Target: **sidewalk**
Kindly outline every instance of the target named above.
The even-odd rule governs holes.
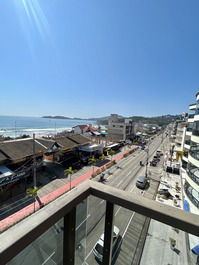
[[[44,205],[43,206],[51,202],[68,191],[73,188],[80,184],[82,182],[86,180],[91,178],[92,174],[101,169],[106,168],[107,164],[111,163],[109,161],[108,163],[100,167],[95,168],[91,170],[90,170],[81,176],[77,178],[72,180],[71,183],[64,184],[60,187],[50,192],[47,192],[47,194],[39,198],[41,202],[41,203],[37,201],[36,202],[29,205],[17,212],[12,215],[11,215],[0,222],[0,233],[7,229],[11,226],[15,224],[36,211],[40,209],[40,204]],[[132,148],[127,151],[124,152],[114,156],[112,160],[118,161],[119,160],[123,158],[125,154],[129,153],[132,149],[134,151],[138,149],[137,145],[132,147]]]
[[[183,264],[184,265],[189,264],[188,260],[186,242],[186,236],[185,232],[170,226],[151,219],[151,220],[148,232],[140,265],[149,264],[153,265],[166,264],[179,265]],[[178,208],[183,210],[183,205],[182,192],[177,192],[175,188],[176,186],[176,182],[178,182],[178,185],[181,189],[181,180],[180,175],[169,174],[163,171],[163,175],[160,182],[159,189],[168,189],[171,195],[175,197],[175,195],[180,198],[175,200],[175,204],[173,199],[165,199],[161,197],[157,196],[155,201]],[[170,238],[176,240],[176,246],[171,250],[170,243]]]

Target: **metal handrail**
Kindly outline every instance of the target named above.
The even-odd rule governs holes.
[[[9,229],[0,235],[1,242],[5,242],[0,245],[0,265],[4,265],[5,264],[14,257],[28,245],[36,239],[63,217],[64,218],[74,212],[74,208],[90,195],[92,195],[130,210],[154,219],[161,222],[180,229],[186,232],[199,236],[199,216],[194,214],[188,213],[179,209],[169,206],[160,203],[146,198],[138,194],[124,191],[92,181],[88,180],[66,194],[60,197],[40,210]],[[67,237],[67,231],[70,231],[70,227],[64,227],[64,233]],[[103,264],[109,264],[105,260]],[[70,242],[67,239],[66,242]]]

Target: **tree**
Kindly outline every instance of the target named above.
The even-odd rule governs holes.
[[[110,149],[108,152],[108,153],[111,157],[111,161],[112,161],[112,157],[116,152],[114,150]]]
[[[73,172],[72,167],[70,167],[66,170],[65,170],[64,174],[69,176],[70,180],[70,191],[71,189],[71,175],[74,174],[74,170]]]
[[[105,160],[106,158],[107,157],[103,154],[104,155],[100,156],[100,160]]]
[[[33,197],[34,201],[34,213],[35,211],[35,204],[37,193],[40,188],[41,187],[35,187],[33,188],[29,188],[26,190],[26,194],[31,197]]]

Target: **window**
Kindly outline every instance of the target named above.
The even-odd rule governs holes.
[[[186,180],[184,187],[185,192],[188,197],[197,208],[199,208],[199,194],[196,190],[192,188],[188,182]]]

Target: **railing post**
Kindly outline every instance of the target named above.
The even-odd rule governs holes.
[[[64,223],[63,242],[63,265],[74,265],[75,261],[75,238],[76,214],[76,207],[74,207],[68,214],[64,216]]]
[[[109,265],[111,264],[112,256],[112,252],[113,230],[113,214],[114,204],[111,203],[107,201],[106,206],[105,224],[104,239],[103,259],[102,265]]]

